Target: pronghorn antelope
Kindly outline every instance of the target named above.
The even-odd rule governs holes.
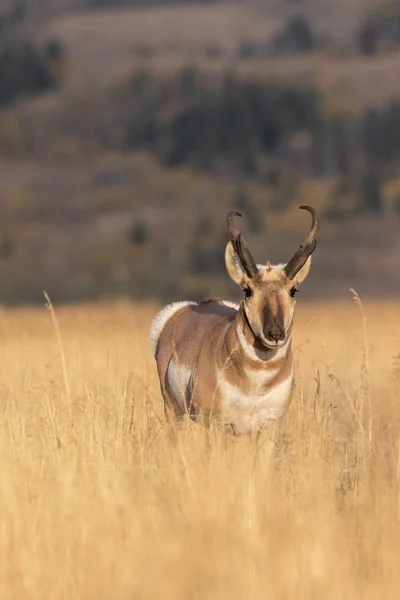
[[[234,226],[233,218],[242,214],[235,212],[227,213],[227,223],[231,238],[226,247],[225,258],[228,275],[243,289],[243,298],[239,305],[217,299],[198,302],[177,302],[164,307],[158,314],[151,325],[150,336],[157,367],[166,416],[180,417],[187,413],[194,419],[209,424],[215,420],[239,433],[256,433],[275,424],[284,414],[290,402],[294,384],[294,362],[291,344],[296,288],[309,274],[311,255],[317,245],[318,218],[314,208],[307,206],[300,206],[311,213],[312,221],[310,231],[288,264],[264,265],[256,264],[239,230]]]

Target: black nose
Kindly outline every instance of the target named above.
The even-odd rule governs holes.
[[[284,338],[284,334],[282,330],[279,326],[274,326],[269,329],[267,335],[267,339],[271,341],[277,342],[283,340]]]

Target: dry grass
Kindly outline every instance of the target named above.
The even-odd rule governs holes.
[[[147,331],[156,308],[121,304],[67,308],[57,311],[59,335],[55,329],[51,312],[42,309],[1,312],[0,329],[1,351],[0,378],[1,409],[0,428],[0,577],[2,598],[58,599],[207,598],[305,598],[397,598],[400,587],[398,560],[400,549],[400,442],[399,395],[400,306],[387,303],[368,304],[365,309],[368,322],[362,321],[360,307],[350,301],[342,304],[299,306],[296,327],[298,371],[296,396],[285,420],[272,477],[260,466],[250,468],[250,452],[244,440],[233,444],[214,432],[209,440],[202,428],[189,424],[183,428],[176,447],[167,441],[154,362],[150,354]]]

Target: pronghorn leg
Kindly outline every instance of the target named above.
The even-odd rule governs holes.
[[[169,438],[172,443],[177,443],[178,434],[185,416],[177,405],[171,397],[167,394],[164,395],[164,412],[166,423],[167,433]]]

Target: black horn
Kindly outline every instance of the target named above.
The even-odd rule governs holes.
[[[233,221],[234,216],[242,217],[241,213],[234,211],[232,211],[227,214],[227,223],[230,234],[233,247],[239,258],[244,269],[249,277],[253,278],[259,270],[247,246],[239,229],[236,228]]]
[[[316,235],[319,228],[319,223],[317,213],[315,209],[307,205],[303,205],[298,208],[303,209],[311,213],[312,221],[311,227],[309,233],[292,258],[287,264],[284,269],[285,274],[289,279],[293,279],[304,265],[309,257],[315,250],[317,243]]]

